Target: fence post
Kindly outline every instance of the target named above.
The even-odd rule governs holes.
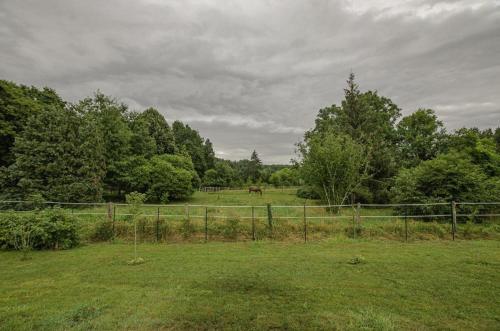
[[[304,229],[304,242],[307,242],[307,225],[306,210],[306,206],[304,203],[303,212]]]
[[[270,231],[272,232],[273,228],[272,221],[272,214],[271,205],[269,202],[267,205],[268,223]]]
[[[113,206],[113,211],[112,226],[112,230],[113,238],[116,237],[115,228],[116,212],[116,206]]]
[[[160,214],[160,207],[157,208],[157,212],[156,229],[156,240],[158,243],[160,238],[159,231]]]
[[[408,240],[408,235],[407,220],[407,211],[405,207],[404,217],[405,229],[405,242],[409,241]]]
[[[361,208],[361,203],[359,202],[357,203],[356,214],[356,221],[358,228],[360,225],[361,218],[360,214]]]
[[[256,240],[255,225],[254,207],[254,206],[251,207],[252,219],[252,238],[254,242]]]
[[[452,210],[452,240],[455,240],[456,226],[457,228],[456,221],[457,216],[456,213],[456,202],[454,201],[453,200],[451,204]]]
[[[108,221],[112,221],[112,215],[113,205],[110,201],[107,206],[107,213]]]
[[[357,238],[356,237],[356,233],[355,222],[355,215],[352,216],[353,233],[353,239]]]
[[[208,208],[206,205],[205,210],[205,242],[208,242]]]
[[[189,214],[189,205],[187,204],[185,204],[185,215],[187,220],[189,220],[190,215]]]

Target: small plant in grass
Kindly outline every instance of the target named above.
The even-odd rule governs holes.
[[[359,255],[350,259],[348,263],[352,265],[355,265],[362,264],[366,263],[366,261],[364,257]]]
[[[131,214],[132,220],[134,223],[134,259],[128,262],[128,264],[133,265],[142,263],[145,261],[141,258],[137,258],[137,222],[141,212],[141,207],[144,203],[146,195],[141,193],[135,192],[126,195],[126,201],[130,206],[129,213]]]
[[[225,225],[223,230],[223,234],[224,238],[229,239],[237,239],[239,230],[240,230],[240,221],[238,218],[234,217],[230,217],[225,220]]]
[[[387,315],[378,313],[370,309],[365,309],[359,312],[351,314],[351,318],[348,325],[347,330],[366,330],[387,331],[396,330],[395,324],[391,317]]]
[[[68,316],[69,321],[71,326],[76,326],[82,323],[87,323],[93,319],[97,317],[102,313],[102,309],[92,304],[82,304],[74,309]]]
[[[194,226],[191,222],[189,218],[187,218],[182,220],[181,228],[181,232],[183,239],[187,239],[191,237],[194,234],[195,230]]]
[[[112,222],[111,222],[107,220],[99,220],[96,225],[95,228],[94,232],[92,235],[92,240],[97,241],[108,241],[113,239],[114,235]]]
[[[19,224],[14,231],[14,243],[15,249],[21,251],[22,255],[21,260],[27,260],[30,258],[29,254],[32,249],[32,227],[28,224]]]

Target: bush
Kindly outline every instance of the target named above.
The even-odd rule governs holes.
[[[225,220],[225,226],[223,230],[223,234],[224,238],[229,239],[237,239],[239,230],[240,230],[240,220],[235,217],[231,217]]]
[[[473,164],[467,156],[453,152],[448,154],[443,154],[432,160],[425,161],[415,168],[402,170],[395,179],[392,191],[395,203],[408,203],[455,202],[481,202],[490,201],[500,193],[500,181],[495,178],[488,178],[483,172],[480,166]],[[450,214],[450,204],[434,206],[417,206],[400,208],[396,211],[400,214],[416,215],[429,214]],[[492,206],[460,206],[460,213],[494,212]]]
[[[190,238],[195,232],[195,228],[193,224],[191,223],[190,219],[187,218],[182,220],[181,229],[180,228],[181,232],[183,238],[186,239]]]
[[[20,249],[18,244],[20,231],[24,233],[29,232],[31,249],[68,249],[74,247],[79,244],[78,228],[78,224],[76,219],[65,214],[62,210],[55,208],[44,212],[29,214],[23,214],[9,213],[0,215],[0,248],[5,249]]]
[[[310,186],[304,186],[300,188],[299,188],[296,193],[298,197],[306,199],[320,199],[320,196],[314,188]]]
[[[160,155],[152,157],[147,163],[141,165],[134,170],[134,181],[132,188],[138,191],[146,193],[148,201],[159,202],[164,202],[174,200],[184,199],[192,195],[194,191],[193,185],[197,185],[199,181],[199,177],[194,169],[191,161],[188,157],[180,155]]]
[[[92,240],[97,241],[108,241],[112,239],[114,237],[113,228],[112,222],[108,220],[101,220],[96,223],[94,234],[93,232],[92,236]]]

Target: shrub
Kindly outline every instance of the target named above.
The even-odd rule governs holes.
[[[99,220],[96,224],[94,232],[92,235],[92,240],[97,241],[106,241],[111,240],[114,236],[112,223],[108,220]]]
[[[148,201],[161,201],[165,202],[165,197],[169,200],[177,200],[187,198],[194,192],[193,185],[197,185],[199,179],[197,174],[194,169],[191,161],[188,157],[180,155],[159,155],[153,157],[146,163],[139,166],[135,171],[133,187],[136,191],[146,192]]]
[[[56,208],[43,212],[28,214],[21,214],[9,213],[0,215],[0,248],[7,249],[20,249],[18,243],[19,239],[19,233],[29,231],[30,244],[33,249],[68,249],[74,247],[79,244],[78,227],[77,219],[65,214],[62,210]]]
[[[224,238],[229,239],[237,239],[239,230],[240,230],[240,221],[238,218],[234,217],[229,217],[231,218],[227,218],[225,222],[225,226],[223,230],[223,234]]]
[[[296,193],[298,197],[306,199],[320,199],[320,196],[314,188],[310,186],[304,186],[300,188],[299,188]]]
[[[181,229],[180,228],[181,232],[183,238],[186,239],[190,238],[195,231],[195,227],[194,226],[191,222],[190,219],[187,218],[182,220]]]
[[[395,179],[392,191],[395,203],[415,203],[448,202],[454,201],[461,202],[478,202],[491,201],[500,191],[500,181],[494,178],[488,178],[483,172],[480,166],[473,164],[467,156],[455,152],[447,154],[443,154],[432,160],[423,162],[415,168],[402,170]],[[416,206],[400,208],[396,211],[400,214],[404,213],[417,215],[426,214],[450,214],[450,204],[433,206]],[[492,211],[491,206],[462,206],[460,212],[465,213],[483,212]]]

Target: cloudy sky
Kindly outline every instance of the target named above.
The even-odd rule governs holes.
[[[294,146],[305,130],[311,128],[318,109],[341,101],[346,78],[351,70],[356,73],[361,90],[375,89],[395,102],[408,114],[420,107],[434,108],[449,129],[465,126],[491,127],[500,125],[500,0],[389,0],[287,1],[143,0],[74,0],[15,1],[0,0],[0,78],[30,85],[53,87],[67,100],[75,101],[90,95],[98,89],[128,104],[134,111],[154,106],[170,121],[177,119],[187,122],[213,141],[218,156],[231,159],[247,158],[255,148],[266,163],[288,162],[294,153]]]

